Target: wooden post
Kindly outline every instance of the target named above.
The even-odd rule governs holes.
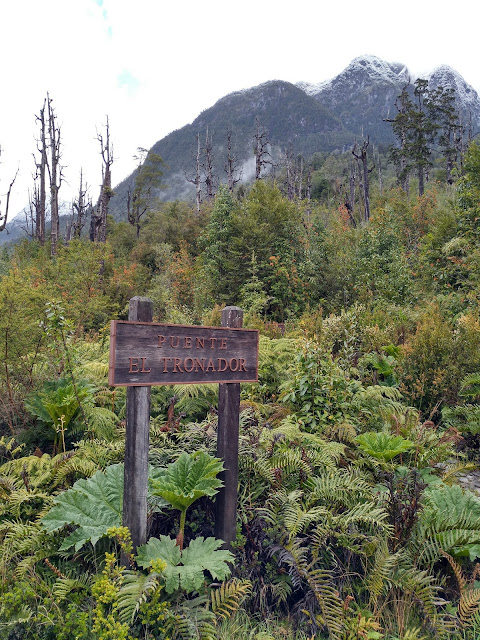
[[[127,388],[126,413],[126,438],[124,476],[123,525],[129,528],[132,539],[134,554],[138,546],[146,544],[148,465],[149,441],[150,406],[151,386],[133,386]],[[129,321],[152,322],[153,316],[153,302],[148,298],[136,296],[129,300]]]
[[[240,383],[219,384],[218,424],[217,441],[217,456],[223,460],[225,469],[219,476],[224,483],[224,487],[217,493],[216,502],[215,536],[225,542],[227,549],[236,538],[237,495],[238,491],[238,448],[240,401]],[[229,306],[222,310],[221,322],[223,327],[241,328],[243,324],[243,312],[239,307]]]

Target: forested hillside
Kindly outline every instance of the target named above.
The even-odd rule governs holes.
[[[372,146],[383,154],[396,141],[389,120],[395,117],[401,107],[397,99],[405,86],[413,94],[415,78],[402,63],[389,63],[374,56],[363,56],[353,60],[338,76],[317,85],[302,83],[295,85],[277,80],[227,95],[202,113],[191,123],[161,139],[152,147],[151,152],[160,155],[165,160],[163,185],[155,194],[163,200],[183,199],[194,196],[196,187],[192,182],[198,173],[202,178],[210,173],[212,181],[216,184],[228,181],[228,164],[234,159],[235,177],[247,183],[255,174],[255,157],[259,134],[268,151],[273,165],[265,165],[266,171],[287,166],[291,157],[302,156],[306,163],[313,153],[338,154],[350,150],[356,140],[368,137]],[[480,129],[480,97],[456,70],[444,65],[425,77],[432,89],[442,88],[454,92],[457,114],[464,128],[472,136]],[[135,174],[128,177],[117,186],[111,204],[111,210],[117,220],[126,214],[128,189],[133,187]],[[208,187],[203,187],[203,196],[208,192]]]
[[[480,440],[480,147],[456,107],[454,90],[419,80],[396,93],[396,107],[388,116],[393,146],[379,149],[366,134],[336,153],[316,147],[317,137],[278,164],[262,136],[286,121],[281,114],[259,125],[251,179],[211,184],[202,172],[202,198],[162,202],[156,195],[166,170],[159,148],[144,152],[128,193],[128,216],[116,221],[112,215],[108,135],[102,139],[104,179],[98,205],[90,210],[80,198],[65,242],[59,224],[42,231],[38,208],[32,222],[32,238],[4,247],[0,255],[0,639],[93,640],[204,638],[395,640],[477,638],[480,631],[480,475],[478,471]],[[135,549],[122,522],[126,389],[108,386],[110,319],[127,319],[129,299],[138,295],[152,298],[155,322],[218,326],[222,307],[236,304],[244,310],[244,327],[259,329],[259,382],[241,384],[237,536],[230,551],[214,535],[213,521],[223,462],[217,458],[218,387],[214,385],[153,386],[151,403],[147,543]],[[343,119],[330,117],[320,103],[307,116],[343,135]],[[280,92],[302,105],[307,93],[287,83],[272,83],[262,90]],[[291,121],[292,131],[302,126],[300,119]]]

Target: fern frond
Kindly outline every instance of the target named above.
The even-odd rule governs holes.
[[[119,618],[121,622],[126,622],[133,623],[136,614],[141,606],[158,587],[159,583],[157,573],[153,572],[146,575],[131,571],[124,571],[122,575],[122,582],[118,594],[118,608]]]
[[[88,405],[84,405],[84,411],[88,424],[89,429],[95,437],[104,439],[105,440],[112,440],[115,434],[115,429],[118,423],[118,416],[108,408]]]
[[[254,474],[265,480],[271,485],[275,484],[276,480],[275,470],[272,467],[268,458],[264,455],[253,457],[250,455],[241,455],[239,458],[239,463],[240,469],[252,470]]]
[[[435,603],[436,595],[439,588],[437,578],[424,570],[420,570],[406,563],[401,563],[392,579],[392,582],[406,593],[411,594],[418,603],[420,603],[423,610],[423,614],[429,617],[431,622],[434,622],[437,613]]]
[[[365,476],[355,472],[339,470],[335,472],[329,471],[307,481],[307,486],[311,489],[310,501],[317,501],[328,505],[337,504],[347,507],[352,507],[361,500],[371,497],[372,493],[372,489],[367,481]]]
[[[301,451],[298,449],[286,449],[277,452],[268,459],[268,462],[273,470],[277,469],[282,470],[288,475],[301,471],[307,473],[311,473],[311,467],[303,460]]]
[[[107,361],[93,360],[95,361],[85,362],[76,368],[76,375],[97,384],[104,384],[108,378],[109,364]]]
[[[336,531],[341,532],[350,532],[354,537],[356,533],[361,533],[365,531],[372,533],[385,533],[391,531],[391,526],[388,522],[388,513],[383,507],[379,507],[375,502],[366,502],[362,503],[358,503],[350,509],[343,513],[332,516],[331,526],[334,536]]]
[[[349,423],[342,422],[342,423],[327,426],[324,432],[325,437],[330,440],[352,445],[357,434],[356,427]]]
[[[370,595],[371,604],[375,608],[378,599],[392,576],[393,571],[399,561],[399,555],[390,553],[386,539],[382,539],[378,545],[374,558],[373,566],[367,571],[366,588]]]
[[[66,479],[75,480],[81,477],[88,478],[92,476],[99,468],[95,462],[77,453],[65,459],[58,464],[54,478],[52,483],[54,487],[64,484]]]
[[[334,587],[335,582],[332,573],[322,569],[318,569],[310,571],[307,569],[304,576],[315,596],[319,605],[325,625],[328,630],[331,640],[343,638],[344,622],[343,624],[344,617],[343,602],[340,597],[338,592]]]
[[[460,600],[457,614],[461,624],[467,627],[475,623],[480,618],[480,589],[474,587],[475,581],[475,575],[478,569],[475,569],[470,581],[467,580],[460,566],[448,553],[442,552],[442,554],[448,561],[453,571],[457,581],[460,593]]]
[[[329,571],[321,568],[315,567],[314,563],[308,561],[309,553],[308,549],[302,545],[302,541],[297,538],[290,540],[286,546],[277,545],[272,547],[271,553],[278,553],[278,560],[287,566],[294,589],[300,588],[305,582],[313,594],[321,612],[321,616],[332,640],[339,640],[343,638],[344,622],[344,615],[343,602],[334,586],[335,582],[333,574]]]
[[[223,582],[219,588],[211,589],[210,600],[210,605],[213,611],[218,618],[228,618],[237,610],[243,600],[251,590],[251,582],[247,580],[232,579],[227,582]]]
[[[89,576],[85,574],[81,574],[78,578],[62,577],[57,579],[53,587],[52,592],[57,601],[62,601],[67,600],[74,591],[87,590],[91,581]]]
[[[442,474],[442,481],[446,484],[450,484],[457,479],[458,474],[462,473],[466,471],[476,470],[478,468],[475,463],[463,461],[459,461],[447,467]]]

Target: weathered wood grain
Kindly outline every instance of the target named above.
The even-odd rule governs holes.
[[[127,389],[125,459],[124,470],[123,525],[129,528],[132,539],[134,554],[138,546],[146,543],[148,467],[149,441],[150,405],[151,386],[135,386]],[[147,298],[135,297],[130,300],[129,307],[129,321],[151,322],[153,315],[153,302]]]
[[[111,336],[109,384],[113,386],[135,386],[201,383],[239,382],[256,382],[258,378],[258,331],[231,327],[205,327],[119,321],[112,321]]]
[[[225,546],[229,549],[236,536],[238,477],[239,416],[240,408],[240,383],[228,383],[219,385],[218,421],[217,440],[217,456],[223,460],[225,469],[219,476],[225,484],[216,497],[215,536],[225,542]],[[222,326],[238,329],[243,326],[243,311],[237,307],[227,307],[222,310]]]

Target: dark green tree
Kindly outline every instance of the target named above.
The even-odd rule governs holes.
[[[445,88],[440,86],[436,89],[430,90],[428,95],[427,106],[430,112],[430,117],[438,125],[438,146],[444,158],[445,163],[446,181],[449,185],[453,183],[453,178],[452,173],[457,167],[458,156],[461,151],[464,129],[460,122],[459,114],[456,105],[455,90],[452,88]]]
[[[215,299],[227,302],[232,302],[231,294],[240,286],[237,280],[237,270],[235,266],[236,256],[232,246],[233,238],[235,234],[234,215],[238,205],[233,196],[226,185],[221,185],[215,197],[214,204],[209,221],[200,240],[200,246],[203,250],[202,259],[210,285],[210,289],[215,291]]]
[[[396,100],[397,115],[390,121],[398,143],[391,151],[391,157],[397,167],[399,179],[404,190],[408,193],[408,178],[413,173],[417,175],[419,195],[423,195],[434,152],[441,153],[445,162],[446,181],[451,185],[463,138],[463,131],[456,106],[455,93],[453,88],[438,87],[434,89],[428,86],[428,80],[418,78],[413,85],[406,85]]]
[[[423,79],[417,79],[414,84],[412,99],[411,89],[408,85],[404,87],[396,102],[397,115],[390,121],[397,140],[397,146],[391,151],[391,156],[398,169],[398,174],[403,189],[408,192],[408,178],[411,173],[416,173],[418,180],[418,190],[420,197],[424,193],[425,183],[428,178],[428,171],[432,164],[432,157],[433,145],[438,127],[437,123],[432,118],[432,111],[429,98],[428,81]]]
[[[241,297],[242,287],[253,277],[251,256],[255,255],[255,275],[262,284],[264,293],[269,302],[267,311],[275,320],[283,320],[288,310],[300,310],[304,297],[301,269],[305,256],[305,232],[299,207],[283,196],[277,185],[258,180],[253,185],[250,192],[241,205],[234,200],[226,186],[221,187],[216,197],[210,220],[202,239],[203,252],[202,260],[209,279],[213,299],[217,302],[237,303]]]

